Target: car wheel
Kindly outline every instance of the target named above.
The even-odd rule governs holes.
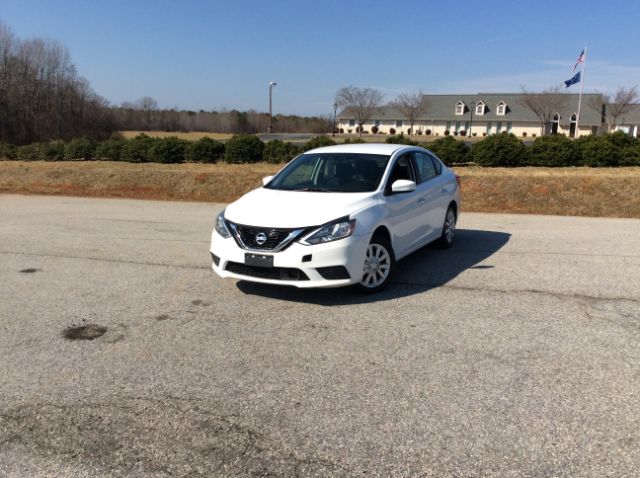
[[[444,248],[449,248],[453,243],[455,238],[456,226],[456,215],[454,209],[450,206],[447,211],[444,222],[440,239],[439,240],[439,245]]]
[[[371,294],[378,292],[385,288],[392,279],[395,272],[395,254],[388,240],[380,236],[374,236],[367,248],[365,258],[363,269],[363,275],[361,280],[357,287],[362,292]]]

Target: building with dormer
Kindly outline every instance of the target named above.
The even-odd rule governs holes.
[[[432,136],[458,135],[479,137],[505,132],[522,137],[535,137],[547,133],[563,134],[570,137],[575,137],[600,133],[603,128],[603,99],[601,94],[583,94],[578,125],[578,94],[563,94],[564,99],[562,107],[551,115],[549,123],[543,127],[535,113],[524,104],[525,94],[501,93],[479,93],[481,94],[443,95],[423,95],[424,108],[414,125],[414,134]],[[383,134],[409,134],[410,124],[407,117],[391,105],[379,108],[370,120],[363,125],[363,132]],[[357,134],[357,120],[348,108],[338,115],[337,129],[345,134]]]

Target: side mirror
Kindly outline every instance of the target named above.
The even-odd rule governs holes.
[[[267,185],[273,178],[275,176],[265,176],[267,177],[263,177],[262,180],[263,185]]]
[[[416,187],[416,183],[414,181],[401,179],[392,183],[391,189],[392,193],[406,193],[415,191]]]

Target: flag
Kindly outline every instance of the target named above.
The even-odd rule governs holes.
[[[576,69],[579,64],[585,62],[585,50],[583,49],[578,58],[573,68],[572,72],[575,72]]]
[[[567,88],[571,86],[580,82],[581,80],[581,72],[576,73],[571,79],[564,81],[565,84]]]

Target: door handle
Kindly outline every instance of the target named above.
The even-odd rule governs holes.
[[[426,202],[426,199],[422,198],[419,198],[417,202],[418,205],[422,204]]]

